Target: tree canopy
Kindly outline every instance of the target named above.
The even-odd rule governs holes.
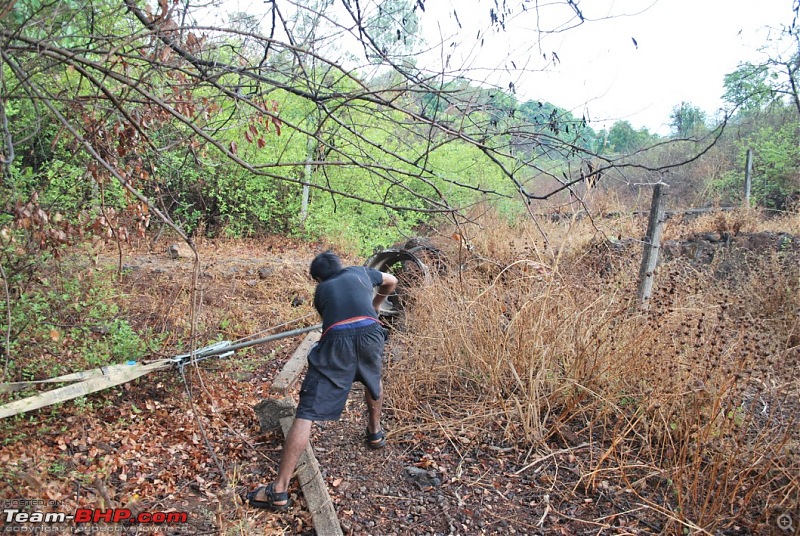
[[[481,199],[538,201],[565,194],[577,199],[586,177],[598,178],[612,168],[634,165],[619,154],[608,154],[587,120],[548,102],[517,102],[513,80],[503,87],[468,78],[467,65],[433,70],[422,61],[424,51],[435,48],[418,34],[426,16],[424,0],[268,2],[261,13],[229,13],[224,23],[208,23],[211,5],[195,0],[146,2],[142,0],[17,0],[0,10],[0,69],[3,196],[13,218],[30,218],[22,207],[30,205],[48,216],[46,242],[73,228],[99,227],[110,233],[142,232],[153,213],[181,230],[221,227],[238,234],[258,229],[322,229],[345,208],[356,235],[368,228],[408,230],[431,214],[455,214]],[[489,8],[486,31],[473,38],[480,44],[492,33],[503,32],[506,17],[528,17],[541,23],[541,33],[560,31],[587,21],[573,1],[556,1],[560,11],[529,9],[524,5]],[[617,153],[640,149],[654,139],[646,133],[621,132],[623,124],[609,132],[609,143]],[[66,215],[59,226],[53,226],[54,206]]]

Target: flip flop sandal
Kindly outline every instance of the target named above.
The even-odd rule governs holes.
[[[386,440],[385,431],[381,428],[378,432],[374,433],[370,433],[367,428],[366,435],[366,441],[369,448],[375,450],[384,448],[386,444]]]
[[[287,510],[292,503],[291,499],[289,498],[288,491],[284,492],[275,492],[273,488],[274,484],[271,483],[266,486],[262,485],[251,491],[247,495],[247,499],[250,506],[263,509],[267,509],[278,512]],[[262,489],[268,500],[258,500],[256,497]],[[284,504],[276,504],[276,502],[281,502],[286,501]]]

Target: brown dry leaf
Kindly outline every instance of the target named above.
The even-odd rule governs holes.
[[[44,493],[47,498],[52,501],[58,501],[63,500],[64,496],[59,491],[49,488],[45,488]]]
[[[60,340],[60,332],[55,329],[51,329],[49,335],[52,341],[57,342]]]
[[[341,478],[337,478],[333,480],[332,485],[333,487],[337,487],[342,483],[343,479]]]
[[[43,489],[44,486],[40,479],[35,475],[29,472],[25,472],[20,475],[25,482],[36,492],[38,492]]]

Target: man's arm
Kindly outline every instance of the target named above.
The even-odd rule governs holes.
[[[380,311],[380,307],[387,297],[393,293],[398,281],[396,277],[390,274],[382,272],[382,283],[377,288],[377,292],[373,299],[372,304],[377,313]]]

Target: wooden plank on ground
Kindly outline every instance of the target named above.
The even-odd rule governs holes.
[[[325,482],[320,471],[319,464],[309,443],[302,454],[295,469],[295,473],[312,517],[315,533],[320,536],[344,536]],[[321,337],[319,330],[309,333],[290,358],[271,386],[272,393],[286,393],[298,379],[306,365],[308,352]],[[267,405],[265,400],[255,408],[263,429],[271,427],[276,417],[286,437],[293,422],[293,416],[279,417],[288,413],[293,415],[296,409],[293,400],[288,397]]]
[[[0,419],[48,406],[57,403],[66,401],[111,387],[125,383],[153,371],[165,369],[173,366],[173,362],[167,358],[148,364],[142,364],[138,363],[120,368],[114,368],[109,375],[89,377],[83,381],[6,404],[0,407]]]
[[[286,394],[289,389],[295,384],[302,373],[307,363],[307,354],[315,343],[320,339],[321,333],[318,331],[314,331],[308,334],[284,366],[284,367],[272,384],[270,390],[274,393]]]
[[[5,383],[0,384],[0,393],[14,392],[28,388],[35,385],[53,383],[65,383],[78,381],[82,381],[87,379],[105,376],[113,376],[116,372],[130,370],[131,365],[127,364],[116,364],[96,368],[69,374],[48,379],[28,381]]]
[[[319,465],[310,443],[301,456],[298,463],[295,473],[312,517],[315,532],[319,536],[344,536],[337,515],[320,470]],[[279,420],[285,436],[288,433],[294,418],[286,417]]]

